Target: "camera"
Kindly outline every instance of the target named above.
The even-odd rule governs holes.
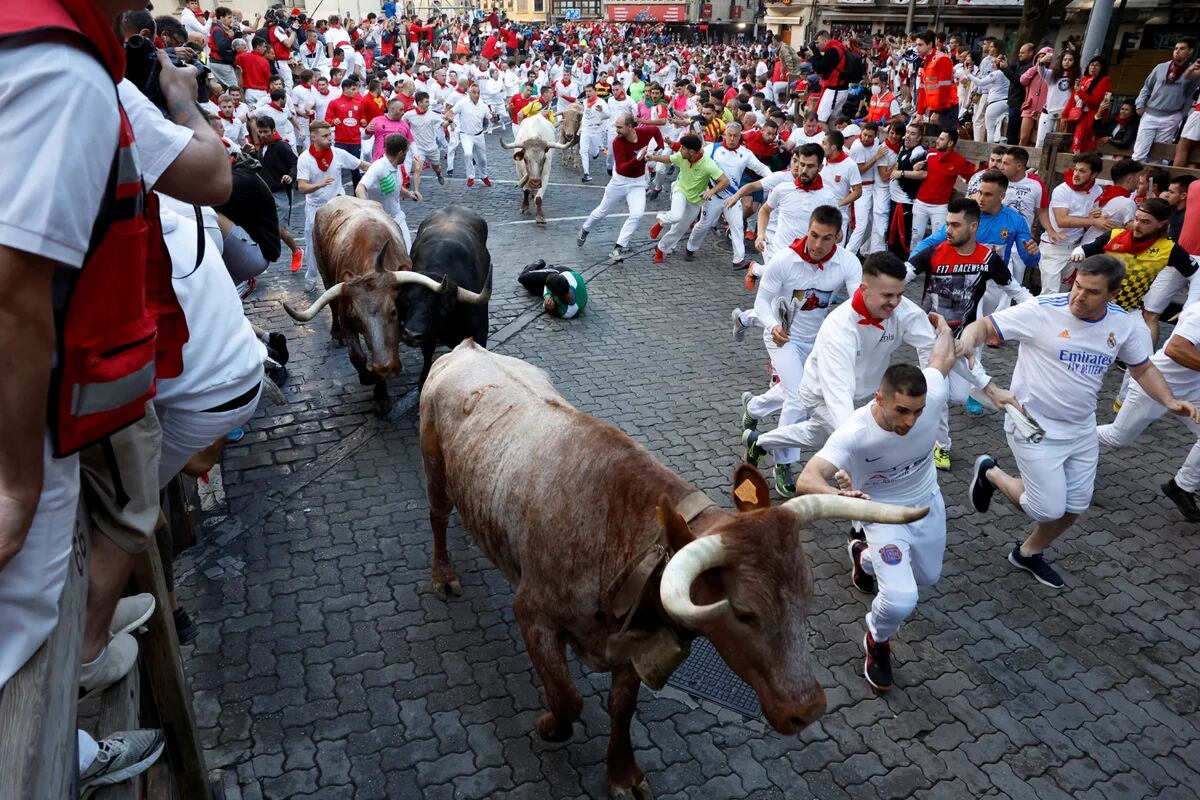
[[[166,112],[166,100],[161,90],[159,79],[161,67],[152,41],[140,35],[129,37],[124,46],[126,61],[125,77],[161,110]],[[209,101],[208,80],[209,68],[198,61],[191,65],[196,71],[198,102],[205,103]],[[178,67],[185,66],[172,46],[163,49],[172,64]]]

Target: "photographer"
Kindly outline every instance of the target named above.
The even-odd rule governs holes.
[[[820,122],[827,125],[830,119],[840,113],[848,94],[849,84],[845,75],[849,56],[846,45],[830,35],[828,31],[821,30],[817,35],[815,43],[809,48],[815,73],[821,76],[821,95],[816,109]]]
[[[284,16],[276,9],[272,8],[267,10],[266,21],[267,40],[273,52],[275,72],[283,78],[285,93],[290,93],[293,83],[293,79],[290,62],[300,25],[298,20]]]

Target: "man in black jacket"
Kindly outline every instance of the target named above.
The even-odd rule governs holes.
[[[1021,117],[1021,108],[1026,98],[1026,88],[1019,78],[1033,65],[1035,50],[1033,43],[1024,43],[1019,49],[1017,62],[1006,61],[999,69],[1008,78],[1009,84],[1007,101],[1008,113],[1007,142],[1011,145],[1019,145],[1020,141]]]
[[[299,271],[303,262],[303,250],[298,247],[289,229],[292,213],[292,202],[296,176],[297,157],[294,151],[275,129],[274,121],[270,117],[262,116],[253,121],[257,128],[260,145],[259,156],[262,164],[261,177],[273,194],[278,220],[280,237],[292,253],[290,267],[291,272]]]

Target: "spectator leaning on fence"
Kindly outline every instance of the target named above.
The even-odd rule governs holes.
[[[1200,86],[1200,60],[1195,60],[1196,40],[1184,37],[1175,44],[1171,60],[1157,65],[1149,74],[1135,102],[1141,120],[1132,157],[1140,162],[1148,157],[1153,143],[1176,143],[1184,116],[1196,91]]]

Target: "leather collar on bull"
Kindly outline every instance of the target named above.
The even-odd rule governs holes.
[[[629,659],[641,680],[655,690],[661,689],[674,671],[688,655],[695,633],[675,622],[663,609],[659,596],[659,586],[663,570],[674,553],[666,540],[662,516],[664,512],[661,507],[656,509],[660,520],[659,539],[648,546],[625,566],[609,586],[606,595],[609,612],[614,618],[623,620],[620,631],[609,644],[609,656],[615,656],[618,649]],[[700,490],[684,498],[675,510],[689,524],[704,511],[717,505]]]

